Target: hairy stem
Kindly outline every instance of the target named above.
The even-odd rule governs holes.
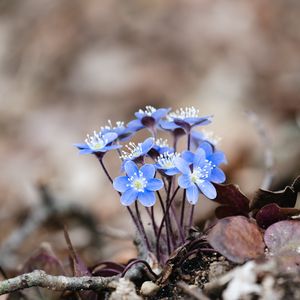
[[[30,273],[26,273],[13,278],[8,279],[0,282],[0,295],[10,293],[27,288],[34,287],[41,287],[57,291],[61,291],[70,290],[72,291],[89,290],[99,291],[109,287],[112,282],[118,279],[118,276],[106,277],[93,277],[87,276],[77,277],[57,276],[49,275],[44,271],[40,270],[36,270]]]

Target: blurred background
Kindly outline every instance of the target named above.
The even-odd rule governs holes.
[[[108,119],[127,122],[133,118],[133,113],[146,105],[177,108],[192,105],[199,109],[203,115],[214,114],[214,122],[206,128],[222,138],[219,147],[226,152],[229,163],[226,167],[229,182],[236,183],[250,197],[261,184],[264,176],[264,144],[255,125],[246,116],[245,111],[253,111],[267,132],[274,158],[275,177],[271,188],[278,189],[290,183],[299,172],[300,158],[299,140],[300,104],[300,2],[296,0],[211,1],[205,0],[134,0],[122,1],[112,0],[90,1],[68,0],[50,0],[34,1],[0,0],[0,225],[0,265],[9,270],[20,266],[43,241],[51,243],[55,251],[61,253],[66,249],[62,231],[63,225],[67,225],[74,245],[89,263],[108,258],[122,262],[135,255],[132,243],[120,230],[132,231],[130,219],[101,170],[95,158],[91,156],[80,156],[72,145],[85,139],[86,134],[105,125]],[[114,176],[118,175],[115,156],[108,154],[106,163]],[[51,217],[46,217],[50,206]]]

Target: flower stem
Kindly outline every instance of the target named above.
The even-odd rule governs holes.
[[[143,237],[148,251],[151,252],[150,247],[151,249],[149,241],[146,234],[144,226],[141,219],[140,213],[138,208],[138,204],[136,200],[135,203],[135,207],[137,219],[140,226],[141,231],[142,235],[142,237]]]
[[[178,186],[172,196],[170,200],[167,204],[166,210],[161,221],[161,223],[158,231],[156,243],[156,252],[158,261],[160,261],[160,259],[159,242],[163,226],[164,223],[166,219],[167,215],[167,214],[176,195],[180,187]]]
[[[186,190],[184,190],[183,195],[181,210],[180,226],[182,227],[183,231],[184,231],[183,223],[184,219],[185,208],[186,196]]]
[[[191,207],[190,215],[189,222],[189,228],[192,226],[193,222],[194,211],[195,205],[192,204]]]
[[[126,206],[127,209],[136,227],[138,232],[141,237],[144,237],[143,229],[144,228],[140,226],[139,223],[138,219],[135,217],[130,207],[128,206]],[[113,184],[113,181],[111,177],[108,172],[108,171],[105,166],[102,159],[100,158],[98,158],[99,161],[101,165],[104,172],[111,183]],[[122,193],[118,192],[119,195],[122,195],[120,194]],[[148,245],[147,246],[147,247],[150,252]]]

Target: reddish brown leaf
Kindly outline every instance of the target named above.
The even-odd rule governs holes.
[[[261,232],[258,226],[245,217],[241,216],[232,216],[234,217],[229,217],[219,220],[215,226],[211,230],[208,235],[207,239],[212,247],[223,255],[228,259],[234,262],[238,263],[242,263],[250,259],[254,259],[264,254],[264,250],[265,246],[263,240]]]
[[[295,208],[282,208],[277,205],[278,204],[272,203],[265,206],[258,211],[255,217],[258,225],[262,228],[266,229],[267,228],[271,225],[277,222],[288,219],[289,217],[300,214],[300,210]]]
[[[249,199],[242,193],[237,185],[229,184],[215,184],[217,192],[217,196],[214,201],[219,203],[223,205],[218,207],[215,211],[217,218],[222,218],[230,216],[238,215],[242,215],[247,216],[249,212]]]
[[[300,222],[293,220],[284,221],[278,222],[270,226],[266,231],[264,237],[265,243],[271,252],[275,254],[281,253],[287,251],[292,251],[300,256]]]
[[[256,211],[268,204],[273,203],[275,203],[281,207],[287,207],[293,208],[295,205],[297,197],[297,193],[299,192],[300,186],[300,176],[296,178],[291,186],[287,186],[284,190],[274,192],[266,190],[259,189],[256,193],[252,202],[250,206],[251,210],[255,210]]]

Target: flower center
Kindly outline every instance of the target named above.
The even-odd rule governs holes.
[[[145,115],[149,116],[153,116],[152,115],[156,110],[157,109],[151,106],[147,106],[146,105],[145,110],[139,109],[139,110],[138,112]]]
[[[143,174],[140,170],[139,172],[139,175],[135,174],[135,175],[129,178],[129,182],[130,182],[129,186],[135,190],[139,192],[144,192],[144,190],[147,185],[147,180],[144,176],[143,178]]]
[[[129,150],[127,151],[129,152],[123,151],[122,152],[121,158],[125,160],[128,159],[132,160],[133,159],[138,157],[141,156],[142,152],[142,145],[140,142],[137,146],[135,143],[131,142],[125,147]]]
[[[93,150],[99,150],[106,146],[106,145],[108,141],[103,139],[103,138],[99,132],[98,134],[95,130],[93,136],[91,136],[88,134],[86,139],[85,141],[88,146]]]
[[[214,166],[211,161],[206,160],[204,166],[195,168],[191,174],[190,175],[190,181],[196,184],[200,184],[210,176],[211,170],[212,170]]]
[[[157,159],[158,164],[163,168],[168,169],[173,168],[175,167],[174,162],[175,158],[179,157],[181,155],[178,153],[172,153],[166,152],[162,154],[161,154]]]
[[[184,120],[186,118],[198,118],[200,115],[200,111],[194,107],[193,106],[191,107],[179,108],[181,109],[174,111],[176,112],[172,112],[167,115],[167,119],[168,121],[172,121],[175,119],[180,119]]]

